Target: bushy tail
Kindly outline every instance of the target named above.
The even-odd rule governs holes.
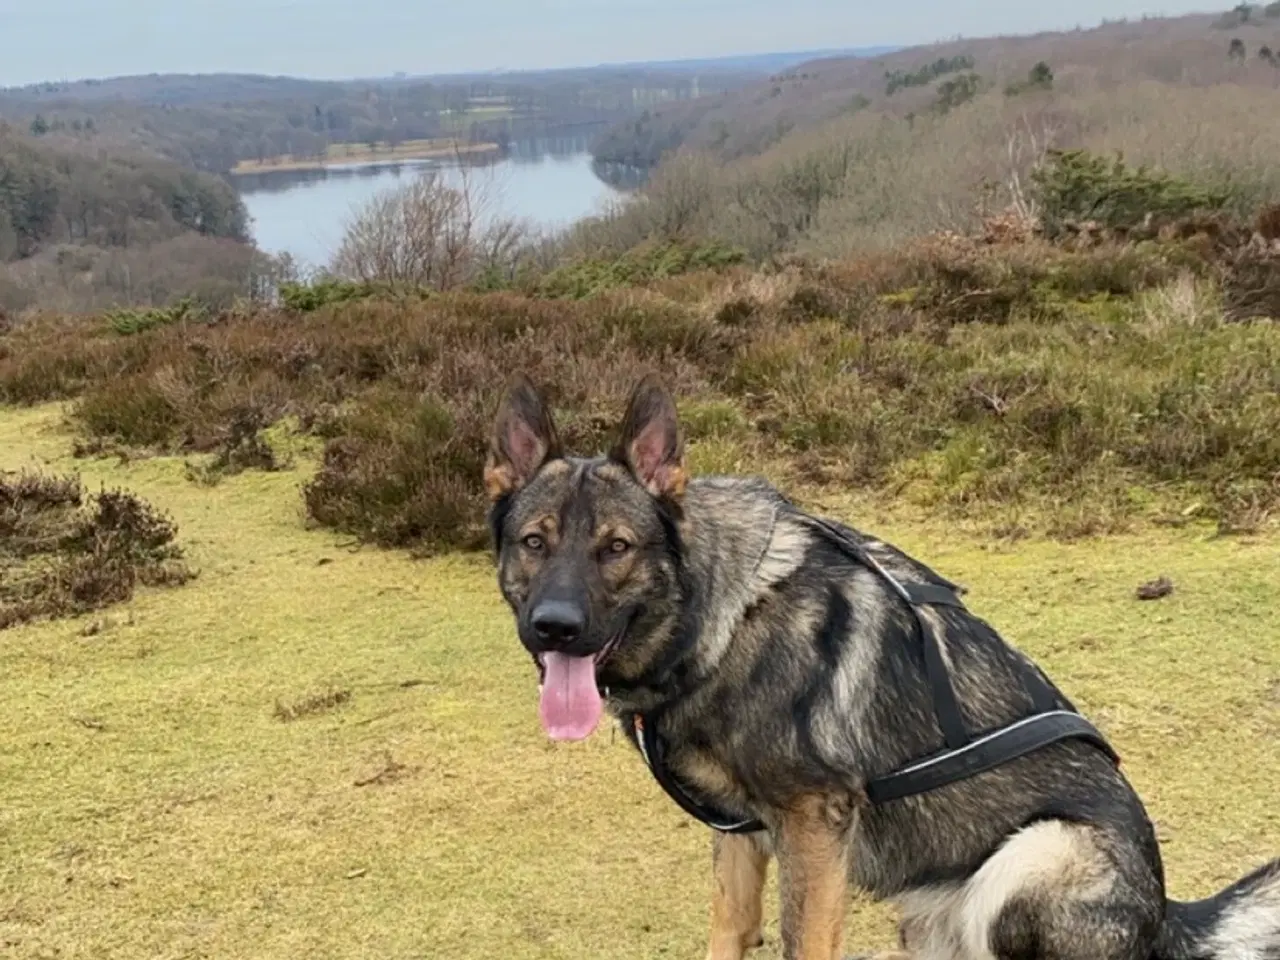
[[[1156,951],[1156,960],[1280,960],[1280,858],[1256,870],[1211,898],[1189,903],[1170,901],[1167,906],[1165,922],[1160,934]]]

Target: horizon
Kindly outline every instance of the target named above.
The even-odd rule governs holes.
[[[864,46],[745,50],[705,56],[696,55],[676,58],[661,57],[648,60],[627,60],[573,63],[551,67],[478,68],[429,73],[396,72],[383,74],[316,76],[288,73],[226,70],[192,71],[155,71],[101,75],[49,78],[17,84],[0,84],[0,90],[17,90],[49,84],[105,83],[148,76],[167,77],[212,77],[216,76],[340,83],[381,82],[395,80],[403,82],[424,81],[469,77],[529,75],[598,70],[612,70],[703,62],[711,63],[771,57],[825,57],[886,55],[916,45],[890,44],[869,44]],[[940,38],[936,43],[947,42],[948,38]]]
[[[230,74],[332,81],[530,73],[633,66],[656,63],[878,48],[902,49],[963,38],[1018,35],[1096,26],[1105,21],[1212,13],[1202,3],[1176,0],[1156,10],[1134,0],[1081,0],[1070,13],[1028,8],[1015,0],[989,0],[976,10],[959,11],[943,0],[921,0],[909,10],[851,10],[833,0],[796,0],[783,12],[767,0],[661,0],[610,2],[603,0],[496,0],[482,11],[452,9],[434,14],[409,7],[404,0],[368,0],[357,14],[337,0],[312,0],[304,10],[301,0],[228,0],[176,9],[157,0],[137,0],[127,7],[97,4],[86,0],[50,0],[38,8],[17,6],[17,0],[0,0],[0,17],[7,27],[0,41],[0,88],[140,76]],[[62,30],[68,21],[79,24],[73,36]],[[363,34],[374,38],[372,43],[351,43]],[[203,37],[198,49],[191,49],[190,37]]]

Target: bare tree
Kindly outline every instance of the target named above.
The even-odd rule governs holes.
[[[483,274],[512,273],[531,231],[519,221],[494,217],[496,196],[491,184],[479,183],[468,161],[459,155],[452,184],[437,170],[426,171],[407,184],[379,193],[349,220],[342,242],[330,265],[331,273],[356,280],[444,290],[456,288]]]
[[[1023,114],[1019,124],[1007,132],[1005,145],[1006,159],[1005,185],[1009,194],[1011,210],[1022,222],[1030,226],[1038,222],[1040,212],[1037,204],[1027,187],[1026,181],[1043,162],[1047,153],[1053,146],[1060,132],[1056,125],[1043,118],[1034,124],[1028,115]]]
[[[341,244],[331,264],[333,273],[357,280],[448,289],[460,282],[460,267],[467,236],[472,227],[461,194],[443,183],[433,170],[420,176],[406,185],[378,193],[349,221]]]

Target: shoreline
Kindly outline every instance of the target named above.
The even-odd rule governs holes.
[[[436,142],[430,145],[409,143],[393,148],[389,147],[372,152],[366,145],[348,144],[337,144],[332,147],[346,148],[342,155],[319,158],[296,158],[288,154],[264,160],[242,160],[227,172],[231,175],[255,175],[276,172],[298,172],[317,171],[338,167],[401,162],[419,160],[447,159],[455,156],[474,157],[500,154],[503,150],[498,143],[461,144]]]

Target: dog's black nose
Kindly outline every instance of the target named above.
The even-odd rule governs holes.
[[[540,641],[556,647],[565,646],[578,639],[581,635],[585,626],[585,612],[575,604],[560,600],[544,600],[531,613],[531,623]]]

